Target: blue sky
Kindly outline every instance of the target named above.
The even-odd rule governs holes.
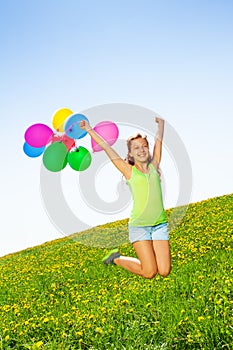
[[[186,148],[192,163],[193,177],[192,202],[232,192],[232,154],[233,106],[232,102],[233,88],[233,21],[233,1],[192,1],[177,0],[159,1],[155,0],[97,1],[62,0],[38,1],[12,0],[0,2],[0,37],[1,53],[0,57],[1,81],[0,89],[2,134],[1,141],[1,158],[2,162],[1,181],[1,209],[2,225],[0,247],[0,256],[9,253],[60,237],[60,233],[49,220],[43,207],[40,194],[40,171],[41,159],[29,159],[22,153],[23,137],[26,127],[37,122],[43,122],[51,126],[51,116],[56,109],[65,106],[75,111],[81,111],[97,105],[112,103],[129,103],[149,108],[160,114],[176,129]],[[109,217],[101,217],[101,222],[108,221]],[[174,204],[168,197],[167,206]],[[170,174],[164,174],[169,178]]]

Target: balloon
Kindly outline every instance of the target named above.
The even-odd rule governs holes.
[[[60,108],[62,109],[58,109],[54,114],[52,118],[52,124],[55,130],[60,131],[58,132],[63,132],[64,130],[64,123],[67,118],[74,113],[69,109],[67,108]]]
[[[54,134],[52,137],[51,142],[54,143],[54,142],[61,141],[66,146],[68,151],[70,151],[74,146],[75,148],[75,143],[74,139],[69,138],[66,134],[58,135]]]
[[[112,145],[115,143],[119,135],[119,131],[117,126],[115,123],[108,121],[104,121],[99,123],[93,128],[96,132],[98,134],[111,146]],[[96,152],[100,151],[103,149],[92,139],[91,138],[91,143],[93,151]]]
[[[70,138],[77,139],[83,138],[87,133],[85,130],[81,129],[79,125],[82,120],[86,120],[89,123],[88,119],[83,115],[81,114],[74,114],[68,118],[65,123],[65,131],[66,135],[70,137]]]
[[[23,146],[24,153],[28,156],[33,158],[36,157],[40,156],[44,151],[45,150],[45,146],[39,148],[33,147],[29,145],[25,142]]]
[[[45,146],[49,143],[51,138],[53,134],[53,132],[51,128],[44,124],[38,123],[39,124],[34,124],[32,125],[26,130],[25,135],[25,139],[26,143],[33,147],[35,147],[39,148]]]
[[[53,143],[47,147],[43,155],[43,163],[45,167],[49,170],[53,172],[57,172],[61,170],[66,167],[67,161],[67,156],[68,152],[66,146],[61,142],[55,142]]]
[[[90,165],[92,160],[90,152],[85,148],[81,146],[77,149],[78,150],[73,151],[68,154],[68,162],[72,169],[79,171],[83,171],[87,169]]]

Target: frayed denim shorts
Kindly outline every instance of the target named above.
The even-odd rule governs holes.
[[[137,241],[152,240],[164,240],[168,241],[169,240],[169,236],[167,223],[163,223],[153,226],[128,226],[129,230],[129,239],[131,243],[133,243]]]

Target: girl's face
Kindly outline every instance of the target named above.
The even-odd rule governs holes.
[[[143,138],[137,138],[139,139],[132,140],[129,154],[132,158],[133,157],[135,163],[139,162],[142,163],[148,162],[149,156],[149,149],[147,140]]]

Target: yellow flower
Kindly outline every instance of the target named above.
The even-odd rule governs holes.
[[[193,343],[193,341],[190,334],[188,334],[187,337],[187,341],[191,343],[192,341]]]
[[[5,341],[8,341],[10,337],[9,336],[8,334],[5,338]]]
[[[96,332],[102,334],[103,332],[102,328],[98,327],[95,329]]]
[[[199,316],[198,319],[199,322],[205,319],[204,318],[203,316]]]
[[[43,341],[40,341],[36,343],[36,347],[39,348],[43,345]]]

